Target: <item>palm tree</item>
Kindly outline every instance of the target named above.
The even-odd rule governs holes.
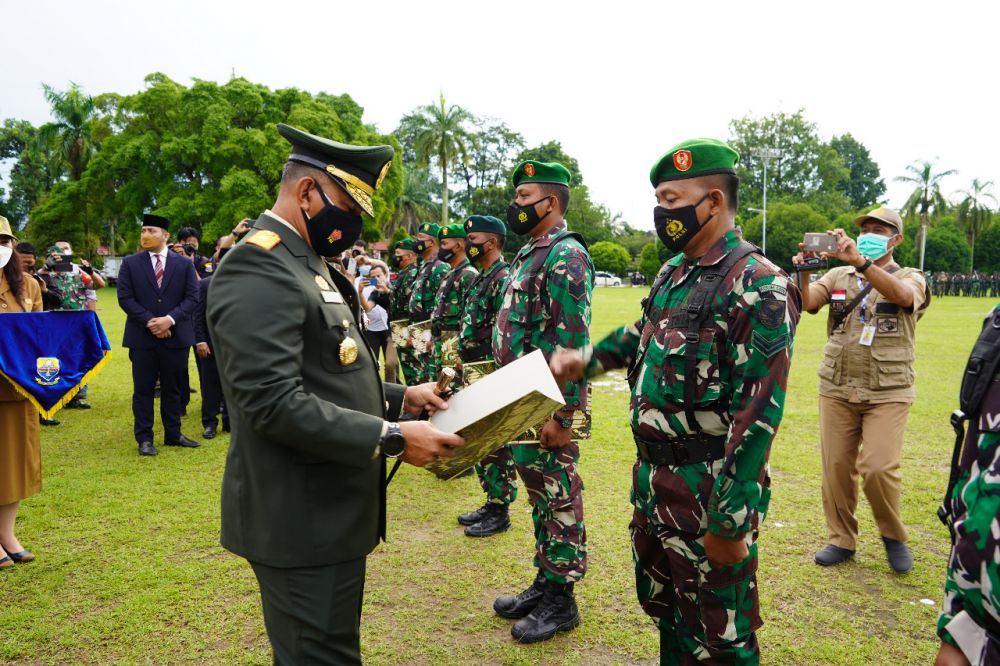
[[[96,107],[93,98],[84,94],[81,87],[72,82],[68,91],[61,92],[43,83],[45,98],[49,102],[55,122],[46,124],[40,128],[45,135],[54,139],[60,146],[69,171],[69,179],[75,181],[80,179],[88,161],[94,150],[93,135]]]
[[[987,230],[991,224],[994,211],[998,204],[998,200],[989,190],[993,185],[992,181],[981,182],[977,179],[973,179],[970,190],[958,191],[964,197],[958,208],[958,224],[965,229],[971,248],[972,261],[974,269],[975,247],[976,236]]]
[[[909,175],[899,176],[895,180],[899,182],[911,183],[916,186],[903,208],[904,217],[911,218],[919,214],[920,222],[920,228],[918,237],[919,257],[919,267],[923,271],[927,231],[929,225],[931,212],[935,214],[947,208],[947,203],[940,190],[940,183],[942,179],[958,172],[954,169],[935,173],[933,161],[923,161],[906,166]]]
[[[437,185],[428,169],[406,169],[404,175],[404,185],[403,192],[395,199],[395,209],[386,236],[391,241],[398,226],[402,225],[411,236],[418,222],[437,216],[437,206],[432,198],[432,194]]]
[[[441,215],[442,224],[449,223],[448,193],[448,167],[459,159],[463,165],[468,163],[470,149],[475,145],[475,137],[467,126],[475,120],[471,113],[456,105],[447,106],[443,93],[441,93],[439,103],[426,105],[417,108],[415,112],[403,118],[401,122],[401,129],[412,137],[412,146],[415,153],[415,159],[417,167],[427,167],[433,160],[441,171],[442,202]]]

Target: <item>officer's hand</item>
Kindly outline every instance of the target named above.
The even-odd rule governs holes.
[[[554,419],[550,418],[542,427],[539,438],[541,448],[546,449],[560,449],[571,443],[572,439],[572,428],[564,428]]]
[[[800,252],[796,254],[792,257],[792,264],[799,265],[803,264],[806,258],[811,258],[816,256],[816,253],[811,251],[805,251],[805,247],[804,243],[799,243],[798,246]]]
[[[436,383],[429,382],[405,388],[403,407],[406,412],[418,417],[425,408],[431,416],[439,410],[448,409],[448,402],[435,392]]]
[[[399,423],[400,430],[406,440],[406,444],[402,457],[403,461],[418,467],[423,467],[432,462],[439,457],[448,457],[454,454],[453,449],[464,445],[464,439],[458,435],[446,433],[436,429],[429,423],[425,421],[405,421]]]
[[[749,554],[747,545],[744,536],[729,538],[723,537],[707,532],[704,537],[704,547],[707,558],[712,565],[717,567],[734,565],[745,559]]]
[[[835,252],[822,252],[820,257],[827,258],[833,258],[848,264],[855,265],[863,262],[863,258],[858,251],[856,243],[853,239],[851,239],[843,229],[839,228],[827,233],[836,236],[838,243],[838,250]]]
[[[171,320],[167,317],[154,317],[147,322],[147,327],[156,337],[164,337],[163,334],[169,332],[172,325]]]
[[[935,666],[970,666],[970,662],[961,650],[947,643],[942,641],[940,648],[935,661]]]
[[[552,355],[549,363],[551,371],[559,385],[563,386],[568,383],[579,381],[583,376],[585,366],[582,354],[577,350],[564,349],[558,351]]]
[[[196,349],[196,354],[199,358],[204,359],[208,357],[211,353],[208,344],[204,342],[196,343],[195,351]]]

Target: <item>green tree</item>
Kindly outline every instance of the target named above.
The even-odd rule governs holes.
[[[959,192],[963,197],[958,207],[957,216],[958,227],[965,231],[970,247],[972,270],[976,268],[975,256],[977,236],[986,231],[993,224],[993,213],[998,204],[996,197],[989,191],[993,185],[992,181],[982,182],[978,179],[973,179],[970,188]]]
[[[816,126],[805,118],[803,109],[791,114],[781,112],[759,118],[750,115],[730,121],[730,144],[740,155],[737,172],[741,180],[741,191],[747,204],[759,205],[763,195],[763,159],[758,153],[761,148],[777,150],[778,156],[769,160],[767,172],[769,198],[773,196],[777,200],[787,196],[805,198],[820,186],[818,164],[822,143],[819,138]]]
[[[459,169],[466,188],[466,198],[475,190],[506,184],[515,162],[513,158],[526,147],[522,136],[497,119],[485,119],[475,118],[472,122],[475,129],[468,162],[459,163]]]
[[[657,241],[648,243],[644,245],[640,253],[638,270],[648,281],[652,281],[658,273],[664,262],[661,260],[660,253],[661,244]]]
[[[942,178],[955,174],[957,170],[948,170],[936,172],[934,163],[930,161],[920,161],[906,167],[907,175],[896,177],[896,181],[910,184],[916,186],[902,209],[905,218],[919,218],[919,228],[916,240],[920,269],[924,270],[927,232],[931,216],[947,209],[948,205],[940,190]]]
[[[469,125],[474,119],[471,113],[456,104],[448,106],[442,92],[438,103],[421,106],[401,120],[399,134],[407,138],[414,152],[415,164],[419,167],[426,167],[433,162],[441,173],[441,222],[446,225],[449,221],[449,167],[458,164],[468,164],[470,150],[475,146],[475,136]]]
[[[876,204],[886,192],[886,187],[878,165],[871,157],[868,149],[848,132],[831,140],[830,145],[838,154],[849,172],[849,176],[838,183],[838,189],[848,197],[853,208],[860,209]]]
[[[593,260],[596,269],[609,272],[618,276],[622,276],[627,269],[630,262],[631,258],[626,248],[614,242],[608,241],[599,241],[590,246],[589,250]]]
[[[35,126],[25,120],[6,119],[0,130],[0,161],[12,161],[8,179],[9,193],[0,210],[18,228],[27,220],[29,212],[63,175],[65,164],[60,150],[49,137],[41,134]]]
[[[976,254],[975,258],[977,270],[992,273],[1000,273],[1000,222],[995,217],[992,225],[980,236],[977,242]]]
[[[67,91],[59,91],[43,83],[44,96],[49,103],[54,122],[48,123],[39,129],[40,133],[53,139],[60,149],[67,166],[69,180],[80,180],[87,163],[96,149],[96,140],[110,133],[110,128],[101,127],[96,114],[96,106],[93,98],[85,94],[77,84],[71,83]]]
[[[927,259],[925,270],[929,272],[937,272],[941,271],[966,273],[970,271],[970,260],[971,256],[970,247],[961,229],[951,220],[939,222],[928,230],[926,243]]]
[[[396,238],[396,229],[402,229],[408,235],[412,235],[414,230],[421,221],[426,221],[438,217],[437,205],[433,199],[433,193],[437,188],[437,183],[428,169],[411,168],[405,172],[403,189],[395,201],[395,210],[390,222],[386,235],[390,240]]]

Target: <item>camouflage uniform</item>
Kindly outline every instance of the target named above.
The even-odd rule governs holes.
[[[695,418],[704,436],[725,436],[724,456],[716,460],[682,465],[656,465],[639,458],[634,466],[631,498],[635,511],[630,525],[638,598],[645,612],[658,620],[661,633],[661,664],[687,664],[705,661],[747,664],[758,663],[759,655],[755,631],[761,626],[756,583],[758,526],[766,514],[770,498],[769,449],[782,416],[793,338],[801,307],[800,293],[781,270],[758,254],[738,260],[722,281],[698,342]],[[679,253],[660,270],[674,272],[658,291],[650,294],[652,321],[645,314],[635,325],[619,328],[585,353],[588,378],[614,368],[630,367],[631,427],[636,437],[653,442],[698,433],[687,420],[684,404],[684,359],[686,348],[687,304],[706,267],[719,264],[740,244],[740,233],[731,229],[693,266]],[[708,562],[703,545],[706,532],[728,538],[743,537],[749,549],[749,557],[733,566],[715,567]]]
[[[494,367],[492,352],[492,338],[496,316],[502,304],[504,282],[508,275],[508,264],[500,259],[478,276],[469,290],[459,332],[459,351],[463,364],[463,380],[467,386],[490,372]],[[485,457],[475,468],[481,485],[489,503],[510,505],[517,497],[516,472],[512,454],[508,445]]]
[[[49,272],[63,298],[62,303],[57,309],[62,310],[81,310],[86,309],[86,289],[81,272],[75,265],[74,270],[66,272]]]
[[[978,416],[971,419],[964,443],[959,475],[950,499],[950,510],[957,538],[950,555],[945,586],[944,606],[938,618],[937,631],[941,640],[958,647],[946,626],[963,609],[981,627],[1000,640],[1000,479],[996,476],[1000,464],[1000,375],[994,377],[984,397]],[[987,664],[1000,663],[1000,642],[987,640],[983,658],[980,663]],[[997,304],[993,316],[1000,310]]]
[[[420,268],[412,286],[412,294],[408,306],[411,320],[413,324],[429,321],[435,305],[435,300],[438,289],[451,267],[446,263],[435,257]],[[423,341],[414,340],[414,352],[417,363],[417,376],[416,383],[433,381],[437,378],[431,373],[433,359],[423,346]]]
[[[390,315],[394,321],[405,320],[408,324],[410,317],[409,306],[418,273],[421,266],[419,258],[418,260],[398,273],[392,287],[390,303],[391,311]],[[407,384],[411,385],[416,382],[419,369],[419,364],[411,346],[397,344],[397,353],[401,370]]]
[[[434,352],[431,360],[430,375],[436,378],[442,367],[454,367],[457,360],[457,340],[465,302],[471,286],[480,273],[464,258],[447,276],[442,282],[435,297],[435,304],[431,318],[432,322],[431,329],[434,342]],[[454,350],[454,356],[444,353],[444,347],[448,341],[452,341],[450,349]]]
[[[566,234],[565,222],[560,222],[539,238],[531,239],[515,256],[503,288],[503,301],[498,312],[493,337],[494,358],[500,368],[537,348],[548,358],[558,348],[583,348],[588,344],[594,269],[589,253],[579,241],[572,237],[558,238]],[[575,441],[560,449],[547,450],[534,443],[511,443],[511,448],[517,469],[528,492],[536,538],[535,565],[551,582],[565,584],[581,580],[586,570],[587,550],[582,497],[583,483],[577,472],[579,445]],[[565,411],[588,409],[585,381],[564,387]]]

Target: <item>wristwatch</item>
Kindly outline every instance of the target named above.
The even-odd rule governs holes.
[[[380,438],[380,448],[382,453],[386,456],[392,458],[398,458],[405,451],[406,441],[398,423],[388,422],[385,434]]]
[[[860,267],[856,267],[857,273],[864,273],[867,269],[873,265],[872,259],[865,257],[865,261]]]
[[[555,412],[552,417],[562,428],[567,429],[571,428],[573,424],[573,420],[572,416],[562,416]]]

